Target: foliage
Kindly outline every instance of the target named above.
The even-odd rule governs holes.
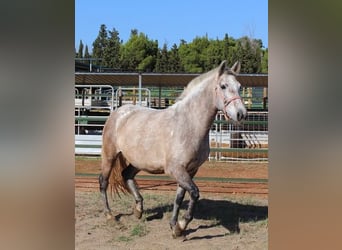
[[[108,35],[106,26],[103,23],[100,28],[99,34],[93,43],[92,57],[95,58],[103,59],[104,57],[104,50],[108,43]]]
[[[119,69],[121,68],[120,57],[120,50],[121,44],[120,40],[119,33],[116,29],[111,30],[113,31],[109,31],[109,37],[103,52],[104,52],[103,56],[104,62],[104,66],[109,67],[115,69]]]
[[[261,73],[267,73],[268,71],[268,49],[265,50],[261,52],[264,54],[262,54],[261,65]]]
[[[120,50],[121,54],[120,58],[121,64],[121,69],[129,71],[141,71],[146,72],[153,71],[155,64],[158,48],[158,41],[153,41],[148,39],[147,35],[141,32],[138,35],[138,32],[135,28],[131,33],[129,40],[124,44],[123,43]]]
[[[97,37],[93,43],[92,54],[89,53],[87,44],[85,47],[85,51],[83,56],[84,45],[81,40],[77,54],[75,48],[75,56],[81,58],[102,58],[101,65],[108,70],[151,72],[168,72],[173,73],[177,72],[202,73],[212,69],[218,65],[223,60],[227,60],[229,66],[238,60],[241,62],[241,73],[268,73],[268,48],[264,49],[261,39],[252,39],[246,36],[236,39],[225,34],[223,39],[209,39],[207,35],[203,36],[197,36],[190,43],[180,38],[180,45],[174,44],[170,48],[164,43],[160,49],[158,46],[158,41],[149,39],[147,35],[141,32],[136,29],[132,29],[128,41],[124,43],[120,40],[119,33],[114,27],[111,31],[107,31],[107,27],[102,23]]]
[[[83,58],[83,50],[84,46],[82,40],[80,40],[80,42],[78,52],[76,55],[76,57],[81,58]]]

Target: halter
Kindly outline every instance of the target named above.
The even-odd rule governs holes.
[[[226,111],[226,107],[232,102],[239,99],[240,100],[242,100],[240,96],[234,96],[230,98],[229,99],[225,97],[222,93],[223,92],[219,92],[219,95],[217,91],[218,87],[216,86],[215,88],[216,96],[220,98],[223,101],[224,105],[224,109],[222,110],[226,119],[229,120],[229,117]]]

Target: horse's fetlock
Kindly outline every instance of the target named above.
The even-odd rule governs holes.
[[[176,225],[176,220],[171,220],[169,223],[171,229],[173,229]]]
[[[183,217],[184,220],[188,223],[193,220],[193,216],[190,216],[190,215],[186,213]]]
[[[141,202],[136,202],[135,204],[135,208],[140,211],[143,211],[143,203]]]
[[[198,190],[192,190],[190,194],[191,198],[195,201],[197,201],[199,198],[200,197],[199,192]]]

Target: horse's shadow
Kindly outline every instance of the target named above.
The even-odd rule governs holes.
[[[268,206],[263,206],[249,205],[241,204],[225,200],[217,200],[201,199],[197,202],[194,214],[194,219],[207,220],[213,222],[206,225],[201,225],[194,229],[187,229],[185,232],[185,236],[194,232],[200,229],[211,228],[220,225],[227,229],[231,233],[240,233],[240,228],[239,223],[243,222],[265,220],[268,216]],[[145,211],[148,215],[145,220],[149,221],[158,219],[162,219],[165,213],[172,211],[173,205],[171,204],[158,207],[152,208]],[[181,207],[182,210],[186,209],[188,205],[189,201],[184,201]],[[220,235],[210,236],[205,236],[204,238],[222,237],[226,235],[224,234]]]

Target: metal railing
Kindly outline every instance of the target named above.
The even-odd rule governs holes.
[[[115,90],[112,86],[106,85],[75,85],[75,154],[94,155],[100,155],[102,143],[102,129],[110,113],[119,106],[129,103],[149,107],[151,106],[151,91],[147,88],[142,88],[139,93],[139,88],[118,88]],[[210,131],[210,154],[208,160],[236,162],[236,161],[253,162],[264,162],[268,161],[268,111],[252,111],[248,112],[247,119],[239,125],[225,120],[223,115],[220,111],[217,115]]]
[[[141,106],[150,107],[151,105],[151,91],[147,88],[124,88],[120,87],[116,90],[115,95],[115,107],[117,108],[125,104],[131,104],[135,105],[137,104]],[[127,92],[127,94],[124,93]]]
[[[221,120],[222,114],[217,114],[218,119],[214,121],[209,135],[210,139],[210,154],[208,160],[223,161],[229,161],[268,162],[268,137],[267,120],[248,120],[242,125],[237,125]],[[75,154],[83,154],[100,155],[102,142],[102,127],[108,117],[104,116],[102,117],[85,117],[77,118],[79,121],[83,119],[89,122],[93,121],[102,122],[102,125],[87,124],[87,126],[96,126],[99,128],[97,132],[85,134],[75,134]],[[267,116],[267,112],[264,112],[260,115]]]
[[[263,162],[268,161],[268,112],[252,112],[248,112],[247,120],[239,124],[225,121],[224,115],[220,112],[218,113],[210,131],[210,144],[211,148],[210,153],[209,160],[226,161],[244,161]]]

